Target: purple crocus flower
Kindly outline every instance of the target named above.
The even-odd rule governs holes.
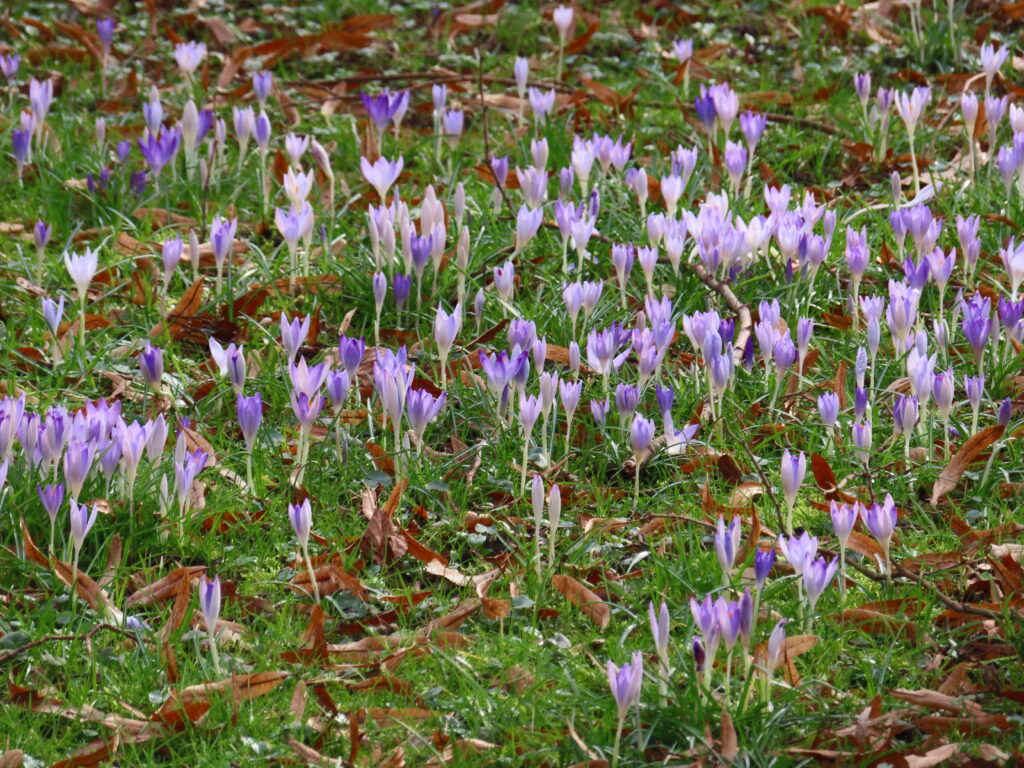
[[[383,133],[399,105],[397,100],[392,97],[390,91],[386,90],[382,93],[375,96],[360,91],[360,97],[363,105],[379,133]]]
[[[273,83],[273,78],[272,73],[266,70],[252,73],[252,87],[258,101],[261,106],[265,103],[271,91]]]
[[[818,405],[819,415],[824,425],[828,428],[833,428],[836,424],[838,419],[839,405],[839,399],[835,392],[829,391],[819,396],[818,401]]]
[[[78,499],[86,478],[92,465],[95,452],[95,444],[90,441],[82,441],[72,438],[67,445],[63,463],[65,483],[72,499]]]
[[[631,661],[619,667],[609,660],[607,667],[608,680],[617,708],[617,715],[620,729],[630,708],[639,701],[643,676],[643,655],[639,650],[633,653]]]
[[[303,500],[301,504],[289,504],[288,509],[289,517],[292,527],[300,546],[305,553],[311,529],[312,516],[311,507],[308,497]]]
[[[817,552],[818,544],[818,537],[812,537],[805,531],[799,536],[792,535],[788,537],[780,535],[778,541],[779,547],[797,575],[801,575],[806,563],[813,559]]]
[[[159,393],[161,388],[161,382],[163,371],[163,360],[162,349],[153,346],[147,342],[146,346],[138,357],[139,368],[140,372],[150,386],[155,392]]]
[[[116,24],[116,19],[112,17],[98,18],[96,22],[97,35],[100,40],[105,56],[109,56],[112,45],[113,37]]]
[[[209,341],[209,347],[211,355],[217,366],[221,375],[227,377],[236,391],[241,393],[246,377],[246,363],[243,347],[231,343],[226,349],[212,336]]]
[[[7,81],[11,81],[17,73],[20,62],[20,57],[16,54],[11,54],[7,55],[0,55],[0,73],[2,73]]]
[[[845,549],[850,534],[858,517],[858,507],[846,504],[842,504],[832,501],[830,505],[830,514],[833,527],[835,533],[841,549]]]
[[[286,362],[291,363],[294,359],[299,349],[307,339],[312,319],[310,315],[306,315],[303,319],[295,318],[289,322],[287,315],[282,312],[279,322],[281,342],[286,354]]]
[[[404,159],[401,155],[393,162],[382,156],[371,164],[364,156],[360,160],[360,166],[364,177],[367,181],[377,192],[382,204],[386,202],[387,192],[400,175],[404,166]]]
[[[706,131],[710,134],[714,126],[717,115],[715,101],[713,97],[705,86],[701,84],[700,91],[700,95],[696,97],[694,103],[697,116]]]
[[[297,392],[293,390],[290,397],[293,412],[303,432],[308,434],[318,417],[325,402],[325,397],[317,395],[311,396],[303,392]]]
[[[16,163],[19,180],[22,173],[22,169],[28,157],[31,144],[31,133],[27,130],[14,129],[11,134],[12,146],[12,152]]]
[[[626,422],[631,418],[637,407],[639,402],[640,391],[637,386],[621,383],[617,385],[614,395],[614,402],[622,423]]]
[[[237,228],[237,218],[227,219],[216,215],[211,223],[210,230],[210,241],[214,254],[216,265],[220,268],[224,265],[232,248]]]
[[[366,347],[365,340],[361,337],[359,338],[349,337],[343,334],[339,336],[338,348],[339,358],[350,380],[354,382],[356,379],[356,372],[364,356]]]
[[[741,532],[739,516],[735,516],[727,527],[723,517],[719,516],[714,541],[716,554],[725,582],[729,581],[739,549]]]
[[[62,295],[57,303],[48,297],[42,297],[42,311],[45,321],[53,334],[57,334],[64,310],[65,299]]]
[[[57,484],[55,485],[37,486],[37,492],[40,500],[50,520],[52,526],[55,522],[64,498],[64,484]]]
[[[410,389],[407,395],[407,416],[410,424],[417,438],[417,444],[422,445],[425,429],[438,415],[446,400],[447,393],[442,392],[437,396],[432,395],[429,391],[420,389]]]
[[[236,399],[236,411],[239,424],[248,452],[252,451],[262,419],[262,399],[260,393],[247,397],[238,392]]]
[[[961,301],[961,309],[963,313],[962,326],[964,334],[973,352],[975,363],[980,368],[984,355],[984,351],[992,329],[991,308],[991,301],[977,292],[970,300]]]
[[[864,524],[872,535],[878,542],[883,552],[885,562],[882,564],[890,575],[889,558],[891,539],[897,523],[897,510],[891,494],[887,494],[883,504],[876,503],[860,508]]]
[[[331,371],[327,374],[325,382],[325,388],[332,405],[336,412],[340,410],[347,398],[350,388],[350,379],[348,373],[344,370]]]
[[[650,448],[655,432],[655,427],[654,423],[640,414],[636,414],[632,422],[630,429],[630,441],[634,459],[639,463],[640,459],[647,453]],[[636,469],[638,474],[639,468]]]
[[[762,590],[765,583],[773,567],[775,559],[775,550],[771,549],[763,550],[759,548],[755,554],[754,566],[755,570],[755,579],[758,591]]]
[[[95,522],[99,510],[97,505],[94,505],[90,514],[85,504],[79,505],[73,497],[70,502],[70,532],[73,543],[75,564],[76,570],[80,551],[86,536]]]
[[[447,110],[443,112],[442,121],[442,127],[443,133],[453,145],[462,134],[464,126],[465,113],[460,110]]]
[[[206,56],[207,50],[206,45],[201,42],[188,41],[175,44],[175,60],[179,67],[186,76],[191,76],[195,71]]]
[[[805,563],[802,575],[802,579],[810,611],[813,612],[817,602],[824,590],[832,580],[838,566],[838,561],[835,557],[830,561],[826,561],[824,557],[818,557]]]
[[[53,101],[53,80],[49,78],[40,82],[34,78],[29,81],[29,98],[32,111],[35,121],[35,129],[38,133],[42,128]]]
[[[148,133],[142,138],[138,139],[138,146],[145,162],[154,178],[158,179],[164,167],[172,162],[179,148],[181,141],[181,133],[180,128],[176,127],[172,129],[161,128],[157,134]]]
[[[214,635],[221,608],[221,585],[219,575],[211,581],[204,575],[199,586],[200,605],[206,629],[212,639]]]
[[[787,448],[783,454],[780,473],[783,489],[784,499],[788,508],[787,523],[787,529],[792,533],[792,513],[798,491],[806,473],[806,457],[802,451],[795,455],[791,454]]]
[[[396,273],[393,279],[393,292],[397,308],[401,310],[408,299],[411,291],[412,276]]]

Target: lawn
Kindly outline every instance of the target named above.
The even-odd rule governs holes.
[[[8,3],[0,43],[0,345],[0,666],[8,686],[0,711],[0,767],[123,765],[491,766],[804,765],[992,766],[1023,763],[1024,631],[1024,343],[1024,116],[1018,4],[537,3],[292,3],[45,0]]]

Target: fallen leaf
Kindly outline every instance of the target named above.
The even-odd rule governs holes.
[[[552,576],[552,585],[571,602],[579,607],[602,631],[608,627],[611,619],[611,608],[584,584],[569,576],[557,574]]]

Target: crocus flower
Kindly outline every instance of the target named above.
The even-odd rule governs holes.
[[[216,640],[216,626],[219,618],[221,607],[221,585],[219,575],[211,581],[204,574],[199,585],[199,598],[202,614],[209,639],[210,650],[215,672],[219,677],[220,671]]]
[[[154,391],[159,394],[161,387],[161,382],[163,371],[163,351],[147,342],[146,346],[142,352],[138,355],[139,370],[143,377]]]
[[[189,77],[194,73],[205,57],[207,52],[206,44],[200,42],[188,41],[176,44],[175,49],[175,59],[179,67],[185,75]]]
[[[542,222],[542,209],[531,209],[524,205],[520,207],[517,215],[515,237],[515,247],[514,252],[517,253],[524,249],[536,234]]]
[[[311,506],[308,497],[300,504],[288,504],[289,519],[294,532],[301,548],[305,551],[308,545],[308,541],[311,528]]]
[[[871,534],[878,542],[883,552],[884,561],[882,565],[886,571],[887,579],[891,582],[891,571],[889,554],[892,536],[897,522],[897,510],[891,494],[887,494],[882,504],[875,503],[861,508],[862,519]]]
[[[16,75],[20,64],[20,57],[16,54],[10,54],[8,55],[0,55],[0,71],[8,81],[12,80]]]
[[[81,441],[73,438],[68,442],[64,457],[63,467],[64,471],[64,477],[71,499],[78,499],[85,481],[93,462],[95,451],[95,444],[90,441]]]
[[[446,400],[447,393],[443,392],[436,396],[432,395],[429,391],[420,389],[409,389],[406,400],[407,416],[411,427],[417,438],[417,452],[422,451],[423,438],[426,428],[438,415]]]
[[[553,12],[553,19],[559,34],[561,45],[564,46],[574,19],[574,9],[570,6],[558,5]]]
[[[73,572],[77,579],[77,566],[80,552],[87,534],[95,522],[98,512],[98,506],[94,505],[90,514],[85,504],[79,505],[73,498],[70,502],[70,532],[73,543],[74,557],[74,568]]]
[[[364,157],[359,160],[364,179],[377,191],[381,203],[385,203],[388,190],[400,175],[404,165],[404,159],[401,155],[393,162],[382,156],[372,164]]]
[[[447,110],[443,113],[442,122],[443,132],[452,147],[456,144],[463,131],[464,123],[464,112],[460,110]]]
[[[98,251],[93,251],[87,247],[82,255],[70,255],[65,251],[64,256],[65,264],[79,295],[80,301],[84,302],[89,285],[97,272],[98,264]]]
[[[802,575],[803,586],[806,594],[810,612],[814,611],[816,604],[822,593],[834,576],[838,565],[838,560],[834,558],[830,561],[826,561],[824,557],[818,557],[805,563]]]
[[[241,393],[246,377],[246,362],[244,354],[244,348],[231,343],[226,349],[212,336],[209,341],[209,347],[211,355],[218,368],[221,375],[227,377],[237,393]]]
[[[41,131],[53,101],[53,80],[49,78],[38,82],[35,78],[29,80],[29,99],[35,122],[34,128],[37,134]]]
[[[784,497],[787,507],[787,529],[791,534],[793,530],[792,517],[797,493],[806,473],[806,457],[802,451],[796,455],[792,455],[787,448],[784,452],[780,471]]]
[[[739,549],[741,530],[739,516],[734,517],[727,528],[723,517],[719,516],[714,541],[717,558],[725,580],[729,581]]]
[[[295,318],[289,322],[287,315],[282,312],[279,322],[281,342],[286,354],[286,362],[291,363],[294,359],[299,349],[307,339],[312,319],[310,315],[306,315],[302,320]]]
[[[770,549],[764,550],[758,549],[755,554],[754,566],[755,570],[755,580],[758,592],[762,590],[773,567],[775,559],[775,549]]]
[[[154,179],[158,179],[163,169],[174,160],[181,143],[182,134],[180,128],[176,127],[169,129],[161,127],[157,133],[148,132],[143,138],[138,139],[138,146],[145,162]]]
[[[252,89],[260,105],[264,104],[269,96],[273,83],[273,77],[271,72],[266,70],[262,70],[252,73]]]
[[[634,458],[637,463],[637,473],[639,470],[639,463],[644,456],[649,450],[654,436],[655,426],[653,422],[639,414],[635,414],[630,429],[630,442]]]
[[[247,397],[239,393],[236,397],[236,406],[238,422],[248,451],[252,451],[262,418],[262,401],[260,393]]]
[[[639,650],[633,653],[630,663],[625,663],[620,667],[616,667],[614,663],[609,661],[607,667],[608,680],[617,708],[617,729],[611,764],[616,766],[623,724],[630,708],[639,702],[643,677],[643,655]]]
[[[511,301],[514,288],[515,267],[511,261],[507,261],[501,266],[494,268],[493,274],[495,287],[501,299],[507,303]]]
[[[11,134],[12,146],[12,153],[15,159],[19,181],[22,175],[22,169],[28,158],[31,146],[31,133],[27,130],[14,129]]]
[[[57,334],[64,310],[65,300],[61,295],[58,302],[54,302],[52,298],[46,297],[41,298],[43,316],[46,323],[54,335]]]
[[[797,575],[801,575],[805,566],[817,553],[818,543],[817,537],[812,537],[805,531],[799,536],[792,535],[788,537],[780,535],[778,541],[779,547]]]

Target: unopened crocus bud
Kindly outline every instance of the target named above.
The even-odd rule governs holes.
[[[781,467],[781,477],[784,498],[790,510],[794,506],[798,490],[803,481],[806,471],[806,457],[802,451],[795,455],[790,453],[788,449],[784,450]]]
[[[501,266],[495,267],[493,272],[495,288],[503,301],[507,303],[510,302],[514,291],[515,268],[513,262],[507,261]]]
[[[758,591],[762,589],[773,567],[775,559],[775,549],[771,548],[766,550],[758,549],[755,555],[754,568],[755,566],[755,579]]]
[[[730,580],[732,571],[739,549],[741,533],[739,516],[734,516],[731,522],[727,527],[723,517],[719,516],[714,541],[716,555],[726,583]]]
[[[1005,428],[1008,426],[1012,415],[1012,402],[1010,398],[1005,398],[1000,404],[997,414],[997,423],[1001,426]]]
[[[258,101],[262,105],[265,103],[271,91],[273,83],[273,78],[272,73],[266,70],[254,72],[252,76],[252,87]]]
[[[579,374],[581,363],[581,355],[579,346],[576,341],[571,341],[569,347],[569,366],[574,376]]]
[[[630,442],[634,458],[638,463],[644,455],[649,451],[655,432],[655,427],[654,423],[640,414],[636,414],[633,419],[630,429]]]
[[[518,99],[523,100],[525,96],[528,83],[529,69],[529,60],[525,57],[517,57],[514,63],[514,77],[516,84]]]
[[[839,397],[833,392],[829,391],[818,397],[818,407],[820,418],[825,426],[830,428],[835,426],[838,418],[839,404]]]
[[[212,582],[204,575],[199,586],[200,604],[205,626],[208,634],[213,638],[221,608],[221,584],[218,576]]]
[[[236,411],[239,424],[248,452],[252,450],[262,419],[262,399],[259,393],[245,398],[240,392],[236,397]]]
[[[473,306],[474,314],[478,327],[482,320],[485,302],[485,294],[483,288],[479,288],[475,297]]]
[[[42,310],[45,322],[53,334],[57,334],[64,310],[65,299],[62,295],[57,303],[48,297],[43,297],[41,301],[42,305]]]
[[[161,349],[153,346],[147,342],[146,346],[140,354],[138,358],[140,372],[154,391],[159,393],[161,386],[161,382],[163,371],[163,358]]]
[[[372,287],[377,315],[379,315],[383,307],[387,292],[387,278],[385,274],[381,272],[377,272],[373,274],[372,283]]]
[[[869,461],[872,442],[872,421],[856,422],[851,427],[852,435],[855,448],[855,453],[862,464],[867,467]]]
[[[308,545],[308,540],[311,529],[311,507],[308,496],[301,504],[288,504],[289,517],[292,527],[300,546],[304,551]]]
[[[412,276],[396,273],[394,276],[392,283],[393,292],[397,308],[401,311],[409,297],[411,290]]]
[[[867,390],[862,387],[855,388],[854,402],[855,414],[857,419],[862,419],[865,417],[869,403]]]

